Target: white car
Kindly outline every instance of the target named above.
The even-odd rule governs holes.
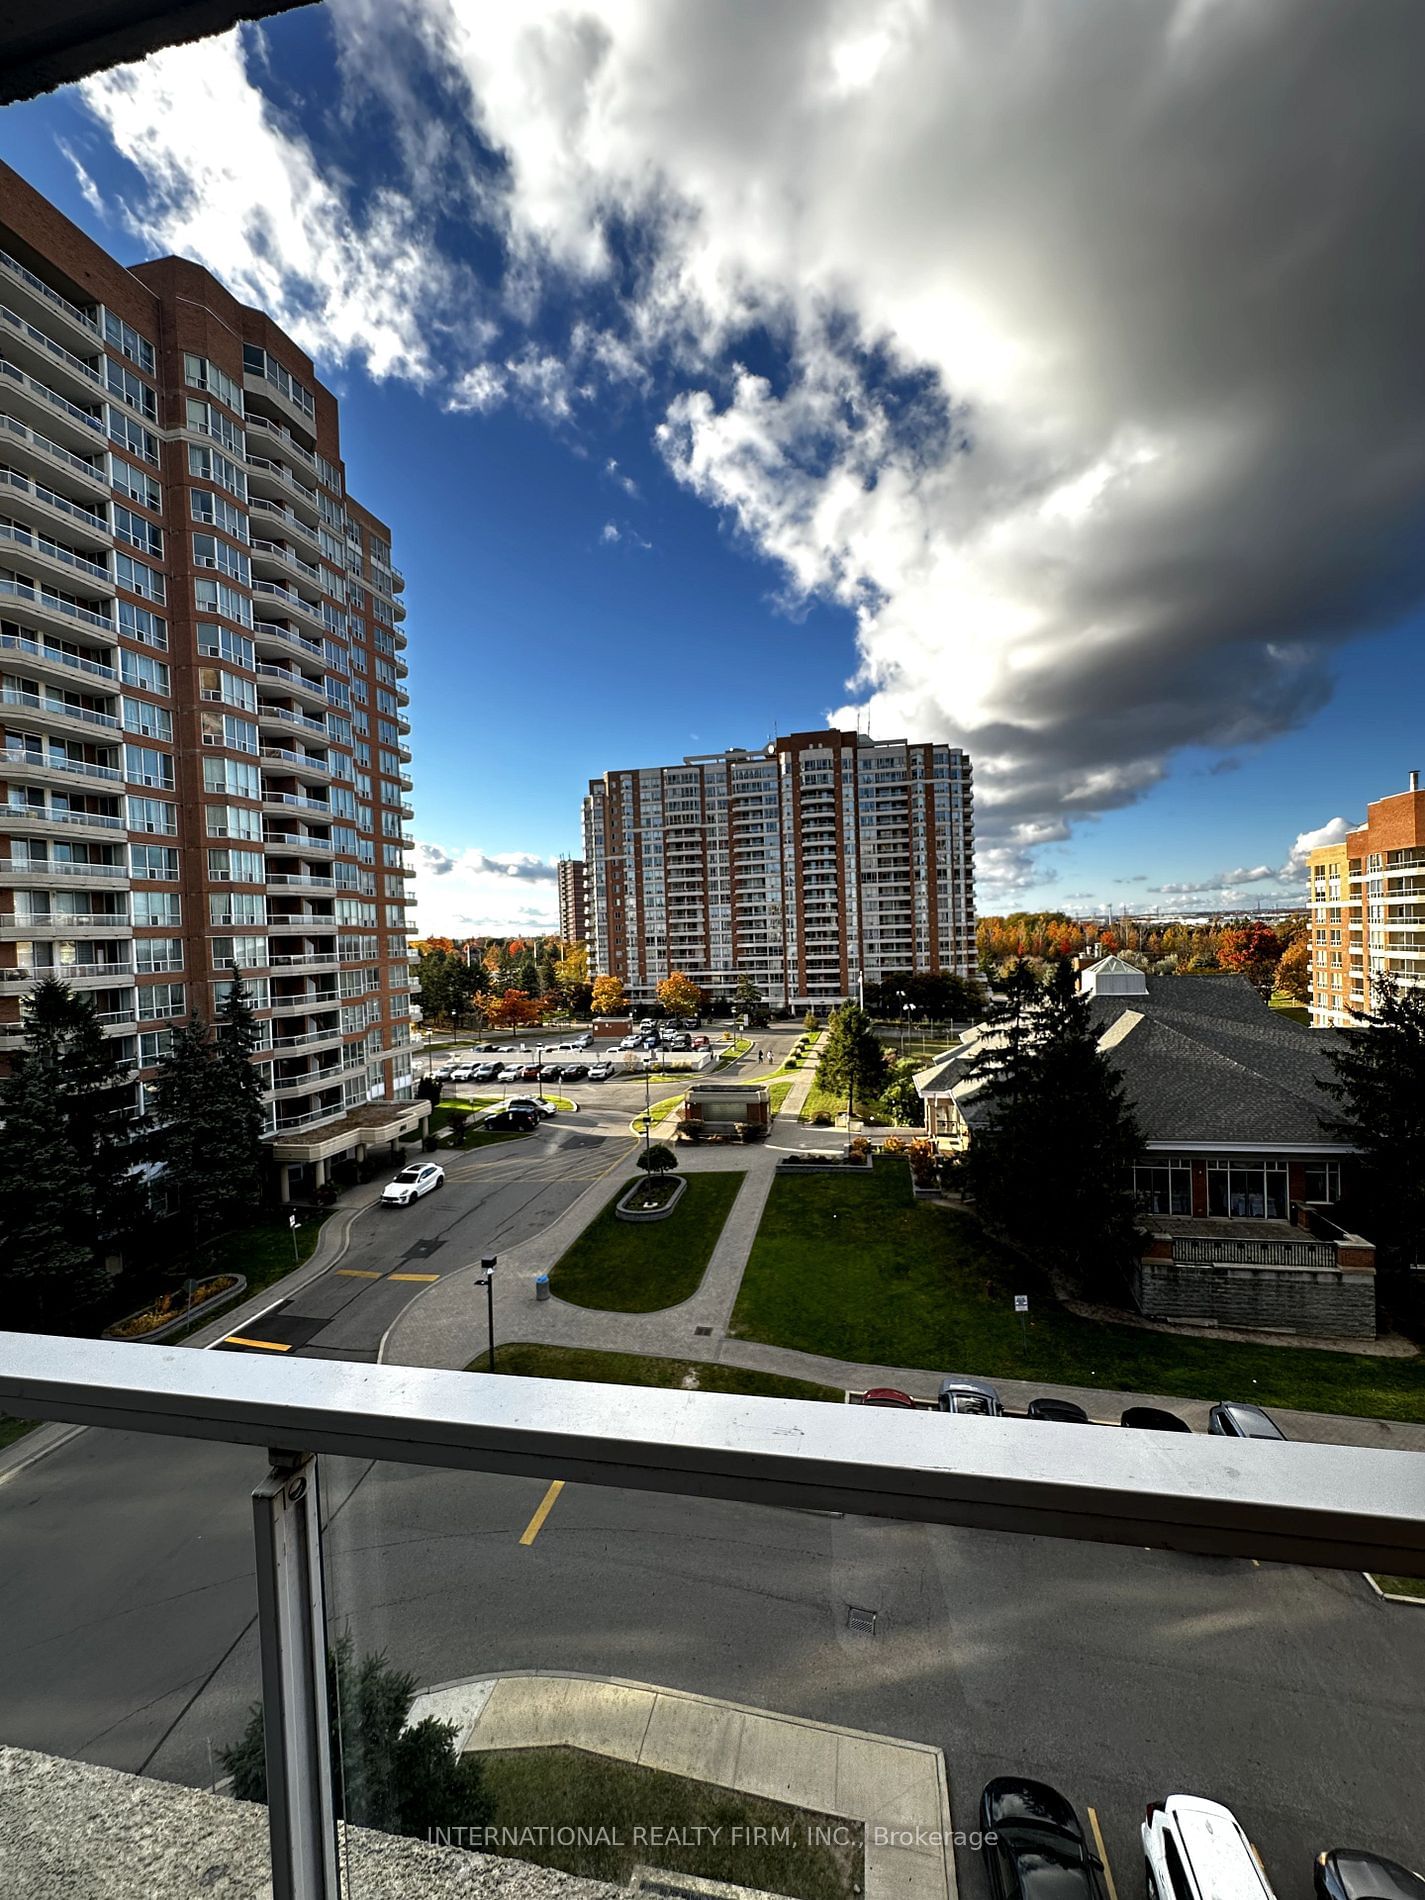
[[[1218,1803],[1196,1796],[1171,1795],[1149,1807],[1141,1833],[1146,1864],[1148,1900],[1276,1900],[1255,1848],[1232,1812]]]
[[[445,1177],[443,1169],[431,1162],[404,1167],[383,1190],[380,1199],[381,1205],[388,1207],[405,1206],[444,1185]]]

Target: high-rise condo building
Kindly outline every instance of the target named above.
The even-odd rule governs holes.
[[[588,929],[586,863],[582,860],[565,857],[558,861],[558,891],[560,936],[566,942],[586,942]]]
[[[1361,1015],[1373,1012],[1375,979],[1384,974],[1404,988],[1425,984],[1425,794],[1419,788],[1418,772],[1411,771],[1408,789],[1368,804],[1366,823],[1342,843],[1316,849],[1309,858],[1312,935],[1312,1026],[1351,1026]]]
[[[591,972],[620,976],[633,998],[647,1000],[670,970],[681,970],[714,996],[731,996],[741,975],[752,978],[772,1006],[822,1006],[859,995],[863,983],[906,972],[972,975],[975,961],[971,763],[960,750],[944,745],[873,740],[853,732],[824,730],[781,737],[762,750],[687,757],[678,765],[611,772],[591,783],[583,808]]]
[[[315,378],[310,360],[267,316],[236,301],[204,270],[177,257],[122,267],[6,167],[0,165],[0,670],[4,709],[0,800],[0,1061],[23,1041],[22,999],[33,979],[56,974],[90,995],[132,1069],[134,1109],[141,1111],[173,1019],[212,1011],[234,968],[250,988],[262,1023],[268,1129],[284,1194],[294,1167],[314,1170],[413,1121],[406,910],[411,779],[403,606],[387,528],[347,493],[336,400]]]

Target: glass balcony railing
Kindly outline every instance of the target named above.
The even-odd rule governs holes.
[[[575,1382],[486,1372],[486,1316],[511,1329],[536,1288],[509,1264],[466,1272],[459,1301],[409,1306],[399,1350],[445,1369],[344,1358],[295,1303],[274,1317],[261,1298],[193,1334],[210,1352],[0,1333],[0,1419],[51,1421],[0,1454],[5,1640],[0,1646],[0,1749],[8,1892],[86,1892],[84,1864],[102,1838],[108,1894],[162,1900],[218,1887],[318,1900],[517,1889],[530,1900],[601,1900],[612,1883],[639,1893],[722,1900],[729,1887],[802,1899],[1128,1900],[1303,1900],[1335,1894],[1316,1859],[1344,1847],[1414,1867],[1424,1859],[1418,1769],[1425,1732],[1425,1619],[1403,1598],[1425,1566],[1425,1466],[1418,1452],[1341,1443],[1261,1442],[847,1404],[825,1386],[797,1398]],[[390,1245],[401,1210],[380,1214],[324,1324],[339,1327],[352,1298],[408,1299],[375,1269],[434,1286],[441,1261]],[[379,1140],[396,1106],[306,1110],[275,1131],[314,1153],[355,1113]]]

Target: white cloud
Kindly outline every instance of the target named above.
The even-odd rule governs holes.
[[[1318,828],[1300,833],[1294,842],[1282,871],[1282,876],[1305,875],[1309,856],[1312,851],[1330,845],[1343,843],[1354,826],[1341,816],[1336,816]]]
[[[636,481],[621,470],[618,461],[610,456],[605,463],[605,474],[608,479],[617,483],[630,498],[639,498],[639,491]]]
[[[416,935],[546,934],[557,930],[557,864],[529,854],[488,854],[474,848],[453,852],[431,842],[419,842],[415,849]]]
[[[600,537],[601,541],[606,544],[617,544],[622,538],[621,533],[615,522],[608,521],[603,524]]]

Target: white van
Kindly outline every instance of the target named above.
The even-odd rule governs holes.
[[[1276,1900],[1255,1848],[1233,1814],[1224,1806],[1197,1796],[1173,1795],[1149,1807],[1141,1834],[1147,1870],[1147,1900]]]

